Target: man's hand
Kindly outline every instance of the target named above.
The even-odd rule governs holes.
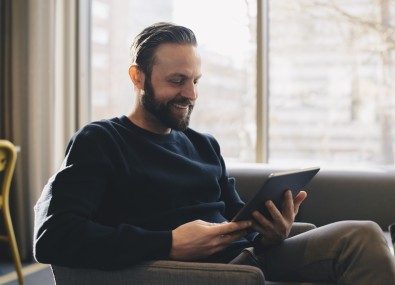
[[[224,223],[220,224],[210,223],[201,220],[197,220],[184,224],[172,231],[173,238],[172,243],[172,248],[170,252],[170,258],[177,260],[194,260],[207,257],[226,248],[234,241],[239,239],[247,234],[247,229],[252,225],[251,221],[245,221]]]
[[[296,216],[299,210],[300,205],[306,198],[308,194],[304,191],[300,191],[297,196],[293,200],[292,194],[290,190],[285,192],[284,197],[282,212],[279,211],[272,201],[266,201],[265,204],[267,208],[273,219],[273,221],[270,221],[259,212],[254,210],[253,215],[254,219],[252,228],[263,236],[263,245],[270,245],[277,244],[281,242],[288,237]]]

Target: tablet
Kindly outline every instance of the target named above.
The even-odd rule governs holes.
[[[247,220],[252,218],[251,213],[256,210],[257,210],[270,220],[273,219],[264,204],[266,200],[272,200],[278,209],[281,211],[283,198],[284,194],[287,190],[291,190],[294,197],[303,189],[318,172],[321,168],[317,167],[310,167],[312,168],[307,168],[284,172],[270,174],[267,180],[255,195],[235,216],[232,220],[233,221]]]

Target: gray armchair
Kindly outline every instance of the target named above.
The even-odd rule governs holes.
[[[270,282],[266,281],[263,274],[260,269],[252,266],[228,264],[199,263],[162,260],[145,262],[120,270],[108,271],[89,269],[75,269],[57,266],[52,266],[52,270],[55,278],[56,285],[123,285],[130,285],[134,284],[145,285],[228,285],[301,285],[332,285],[332,283],[296,283]],[[295,223],[291,232],[291,236],[307,231],[315,227],[314,225],[303,223]]]

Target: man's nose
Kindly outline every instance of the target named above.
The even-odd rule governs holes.
[[[190,83],[184,85],[182,92],[182,96],[191,100],[196,100],[198,96],[197,89],[196,83],[195,85],[194,82],[190,82]]]

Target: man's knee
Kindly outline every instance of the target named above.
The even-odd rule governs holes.
[[[369,252],[369,254],[373,256],[377,254],[379,255],[383,254],[384,251],[389,250],[388,246],[387,241],[382,230],[378,224],[372,221],[349,221],[345,223],[346,231],[342,233],[344,233],[342,242],[344,249],[347,248],[350,250],[349,253],[354,252]]]
[[[358,240],[369,242],[377,241],[385,241],[385,238],[381,229],[379,225],[376,223],[372,221],[353,221],[355,222],[351,222],[352,229],[351,230],[352,235],[353,233],[353,238],[357,239]]]

